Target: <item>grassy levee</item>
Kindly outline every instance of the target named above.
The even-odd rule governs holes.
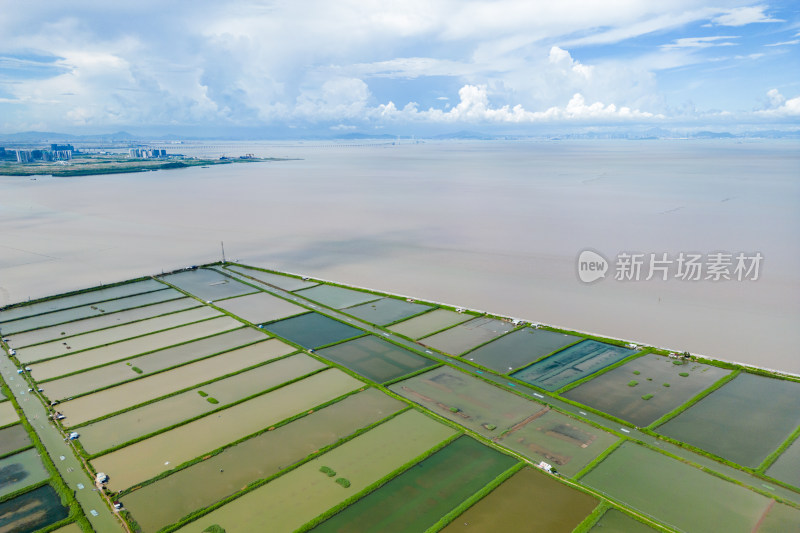
[[[182,300],[183,298],[178,297],[171,300],[166,300],[162,302],[154,302],[103,313],[99,315],[82,317],[76,318],[48,326],[44,326],[23,331],[18,331],[13,334],[15,335],[25,334],[49,328],[55,329],[66,325],[85,320],[88,321],[97,318],[113,317],[121,313],[126,313],[129,311],[136,311],[163,304],[173,303]],[[196,309],[199,305],[182,309],[178,309],[155,315],[146,316],[118,324],[114,324],[67,335],[63,336],[59,335],[48,340],[21,345],[18,348],[29,348],[57,340],[65,339],[69,339],[90,333],[127,325],[152,319]],[[160,292],[167,289],[167,287],[151,292]]]
[[[615,509],[626,514],[627,516],[656,531],[666,533],[673,533],[671,529],[664,527],[657,523],[649,521],[644,521],[641,516],[628,512],[625,507],[617,507],[610,504],[609,502],[603,501],[596,507],[594,511],[583,520],[571,533],[589,533],[592,529],[603,517],[610,509]]]
[[[377,490],[391,480],[440,450],[464,434],[458,432],[430,449],[387,474],[377,481],[370,485],[360,492],[348,498],[297,529],[295,533],[304,533],[333,516],[354,502]]]
[[[256,489],[273,480],[303,465],[329,451],[363,434],[411,409],[411,405],[406,407],[388,416],[374,422],[346,436],[339,439],[335,442],[323,447],[299,461],[265,478],[251,482],[241,490],[221,500],[213,505],[186,515],[177,522],[160,530],[164,532],[176,530],[213,510],[222,506],[251,491]],[[272,427],[276,429],[308,414],[303,412],[302,416],[294,417]],[[361,391],[354,391],[353,394]]]
[[[786,440],[759,465],[755,470],[757,473],[764,474],[769,467],[777,460],[779,456],[783,454],[789,446],[791,446],[798,437],[800,437],[800,425]],[[789,485],[787,486],[791,487],[793,486]]]
[[[190,308],[173,310],[159,314],[128,321],[121,324],[114,324],[64,336],[55,337],[51,339],[22,346],[19,348],[28,348],[51,342],[55,340],[70,339],[91,333],[112,329],[121,325],[130,325],[155,318],[159,318],[195,309],[200,306],[196,306]],[[94,318],[111,316],[112,317],[116,314],[137,310],[165,303],[172,303],[169,301],[162,302],[149,303],[116,311],[93,317],[84,317],[66,321],[55,325],[45,327],[55,327]],[[32,330],[27,330],[29,332],[44,328],[35,328]],[[77,350],[69,353],[76,353],[82,350]],[[16,334],[25,333],[27,332],[17,332]],[[178,298],[175,300],[182,300],[182,298]]]
[[[588,339],[589,338],[570,331],[569,335],[579,336],[579,339],[572,343],[566,345],[540,357],[528,363],[513,370],[513,373],[519,372],[524,370],[543,360],[548,358],[560,352],[570,348]],[[545,330],[559,333],[563,333],[562,331],[551,328],[543,328]],[[509,376],[510,379],[517,379]],[[521,381],[517,380],[521,383]]]
[[[436,533],[445,527],[464,512],[475,504],[494,490],[516,473],[528,465],[523,462],[518,462],[510,468],[503,472],[477,492],[469,497],[441,518],[426,530],[426,533]]]
[[[559,333],[582,337],[585,339],[598,341],[603,343],[610,344],[622,347],[628,347],[629,341],[627,341],[600,336],[587,333],[564,329],[554,327],[541,324],[540,329],[542,329]],[[642,347],[643,349],[648,347]]]
[[[179,389],[173,391],[153,399],[111,412],[99,417],[70,426],[71,429],[80,428],[112,417],[186,392],[198,387],[202,387],[215,382],[232,377],[257,368],[297,355],[297,351],[287,354],[243,368],[220,376]],[[92,392],[97,392],[109,389],[134,381],[163,373],[164,372],[156,372],[140,378],[102,388]],[[74,397],[76,398],[87,395],[92,393],[87,393]],[[265,391],[250,396],[253,397],[258,396]],[[187,365],[180,365],[172,369],[179,368]],[[229,405],[234,405],[241,402],[237,401]],[[208,359],[207,357],[200,360]],[[228,353],[228,351],[220,353]],[[308,374],[310,375],[318,371]]]
[[[458,313],[464,315],[469,315],[473,317],[463,322],[441,328],[425,335],[415,340],[409,338],[412,342],[421,343],[421,341],[430,337],[457,327],[466,323],[474,318],[486,318],[487,315],[471,311],[465,311],[467,310]],[[440,308],[455,312],[455,308],[448,308],[440,305]],[[437,349],[430,347],[440,353],[444,353]],[[451,354],[445,354],[449,356]]]
[[[582,378],[566,385],[555,392],[556,394],[560,396],[564,393],[606,373],[652,352],[650,348],[645,348],[613,364],[601,369]]]
[[[161,333],[187,326],[201,323],[220,318],[219,316],[213,316],[196,321],[169,327],[163,329],[145,333],[93,346],[63,354],[51,357],[47,357],[35,360],[28,361],[26,364],[30,365],[47,361],[51,361],[66,357],[68,357],[88,351],[121,343],[149,336],[154,334]],[[41,380],[42,384],[55,378]],[[101,367],[106,365],[97,365]],[[136,354],[137,356],[143,354]]]
[[[292,278],[298,280],[303,280],[303,276],[292,274],[285,273],[268,269],[246,265],[239,265],[238,263],[234,265],[244,269],[254,270],[281,276]],[[227,264],[215,263],[212,265],[218,265],[225,269],[229,269],[229,266]],[[257,280],[261,283],[272,287],[281,288],[259,280]],[[242,275],[253,278],[253,276],[248,276],[247,274],[243,274],[237,271],[233,271],[236,274]]]
[[[252,483],[240,491],[220,501],[213,505],[194,512],[184,517],[181,521],[162,529],[159,533],[169,533],[176,530],[197,519],[252,491],[321,455],[325,451],[329,451],[382,424],[408,411],[411,407],[401,410],[355,433],[350,435],[323,449],[318,453],[311,454],[306,459],[279,472],[272,476]],[[398,468],[386,475],[376,482],[330,509],[323,514],[299,528],[297,532],[306,531],[338,512],[362,497],[378,488],[394,477],[431,455],[463,434],[456,431],[455,434]]]
[[[415,314],[404,317],[382,325],[375,324],[376,327],[380,327],[386,329],[390,327],[410,319],[422,316],[430,312],[442,308],[437,304],[431,304],[432,305],[430,308]],[[399,300],[406,301],[404,298],[389,295],[386,297],[391,297]],[[416,300],[411,303],[423,303]]]
[[[390,323],[382,325],[375,324],[364,318],[352,317],[380,327],[386,327],[421,315],[438,308],[439,304],[423,301],[412,297],[388,293],[370,289],[356,289],[343,285],[338,285],[340,287],[376,295],[385,298],[411,303],[430,306],[430,309],[426,309],[412,315],[398,319]],[[339,311],[345,311],[351,308],[375,302],[373,301],[356,304],[344,308]],[[326,282],[320,282],[329,285],[335,285],[334,283]],[[408,302],[409,299],[414,301]]]
[[[605,501],[601,501],[589,515],[587,515],[581,523],[573,529],[572,533],[588,533],[609,509],[614,508],[611,504]]]
[[[264,340],[260,339],[242,344],[214,353],[161,369],[147,373],[140,373],[135,370],[135,367],[130,367],[138,374],[130,376],[130,379],[126,379],[73,395],[69,397],[75,399],[99,392],[166,372],[177,369],[184,366],[198,362],[259,343],[270,338],[265,336]],[[186,344],[199,340],[208,339],[231,332],[222,332],[213,335],[190,341],[175,346]],[[116,361],[94,368],[101,368],[119,363],[121,361]],[[92,369],[86,370],[71,375],[77,375]],[[54,378],[52,381],[62,378]],[[141,357],[138,354],[136,358]],[[39,383],[45,383],[44,381]],[[85,423],[79,425],[85,425]]]
[[[687,443],[668,437],[652,433],[644,428],[643,432],[659,438],[676,446],[711,459],[724,465],[749,474],[766,482],[780,485],[785,488],[797,492],[797,487],[782,482],[774,479],[763,474],[754,469],[746,467]],[[795,508],[800,509],[800,503],[782,498],[769,491],[750,484],[747,484],[729,477],[708,467],[694,463],[686,459],[640,441],[636,441],[641,445],[649,448],[696,467],[710,474],[758,493]]]
[[[14,309],[30,305],[58,299],[65,297],[73,296],[90,292],[147,280],[152,278],[149,276],[144,276],[133,279],[104,284],[88,288],[53,295],[10,304],[2,308],[4,310]],[[63,309],[70,309],[70,306]],[[42,315],[47,313],[38,313]],[[103,301],[110,301],[108,300],[100,300]]]
[[[674,454],[647,443],[638,440],[630,439],[639,445],[698,469],[708,474],[746,489],[789,506],[800,509],[800,504],[780,497],[766,489],[762,488],[734,479],[706,466],[695,463],[683,457]],[[752,470],[699,449],[673,439],[664,438],[666,441],[704,456],[713,459],[730,467],[746,472],[766,481],[773,482],[771,478],[758,474]],[[788,488],[795,490],[797,490],[789,485]]]
[[[293,378],[273,387],[263,390],[217,408],[183,420],[164,428],[146,434],[126,442],[87,456],[87,460],[92,460],[98,457],[131,445],[146,439],[171,430],[211,415],[219,413],[242,403],[263,395],[277,390],[329,369],[327,368],[321,368],[303,375]],[[202,384],[152,401],[132,408],[105,416],[86,423],[94,423],[140,407],[160,401],[172,396],[191,390],[196,387],[206,385]],[[223,379],[231,376],[225,376],[219,379]],[[242,372],[246,371],[257,367],[253,367]]]
[[[51,531],[77,520],[85,530],[91,531],[88,521],[74,495],[73,491],[69,489],[61,477],[44,445],[26,417],[23,411],[3,379],[0,376],[0,388],[2,395],[7,397],[12,404],[28,434],[33,445],[39,453],[42,463],[50,476],[49,479],[33,487],[28,487],[4,498],[0,498],[0,502],[6,501],[13,495],[17,496],[36,488],[49,483],[59,496],[62,504],[69,509],[68,517],[41,530],[40,532]]]
[[[424,369],[411,375],[401,377],[385,384],[387,386],[411,377],[420,373],[438,368],[443,365],[476,378],[501,390],[511,393],[540,405],[548,406],[555,411],[568,417],[577,419],[600,430],[622,437],[621,433],[601,425],[589,419],[580,418],[573,413],[567,413],[542,398],[538,398],[513,387],[507,387],[488,378],[482,374],[470,372],[448,361],[433,357],[429,354],[425,354],[426,357],[439,361],[442,365]],[[634,427],[634,425],[604,412],[583,405],[567,398],[558,397],[558,399],[583,410],[588,411],[625,426]],[[483,372],[506,379],[524,386],[539,390],[548,395],[554,394],[509,376],[503,376],[479,364],[469,361],[462,362],[479,369]]]
[[[441,367],[446,365],[444,363],[436,362],[439,363],[432,366],[426,367],[416,370],[412,372],[382,383],[386,387],[401,381],[412,378],[423,373],[434,370]]]
[[[731,381],[740,374],[741,369],[734,369],[731,373],[723,377],[706,389],[697,394],[686,402],[675,409],[667,413],[647,426],[644,431],[655,433],[654,429],[674,418],[719,388]]]
[[[320,346],[316,348],[313,348],[314,352],[335,346],[357,339],[370,335],[371,334],[365,331],[363,329],[364,333],[356,336],[347,338],[332,342],[328,344]],[[331,316],[327,318],[332,318]]]
[[[193,342],[213,337],[220,334],[235,331],[242,328],[234,328],[209,335],[201,337],[194,338],[184,341],[150,350],[125,357],[93,366],[85,368],[50,378],[35,381],[42,384],[67,377],[76,375],[81,373],[121,362],[126,361],[146,355],[171,348],[184,345]],[[216,317],[208,320],[215,320],[222,317]],[[54,360],[59,358],[54,358]]]
[[[575,481],[579,481],[584,476],[593,469],[628,439],[622,437],[586,465],[577,473],[572,477]]]
[[[235,440],[193,459],[184,462],[151,478],[138,483],[133,486],[123,490],[119,493],[121,497],[149,484],[153,483],[170,475],[218,454],[229,448],[258,436],[269,431],[273,431],[294,421],[304,417],[323,408],[336,403],[352,395],[365,390],[366,386],[336,397],[285,419],[279,421],[254,433],[249,434]],[[394,413],[385,419],[386,421],[400,413]],[[276,475],[268,479],[277,478],[277,473]],[[139,441],[139,440],[127,444],[129,445]]]
[[[34,490],[50,483],[50,479],[48,478],[35,483],[30,485],[28,485],[0,497],[0,503],[2,503],[33,490]]]
[[[26,446],[10,451],[7,453],[0,455],[0,460],[4,459],[11,456],[34,447],[32,443]]]
[[[506,336],[519,330],[523,329],[528,326],[520,325],[513,328],[507,332],[474,346],[463,352],[457,355],[459,358],[463,358],[467,355],[474,351],[491,343],[499,340]],[[492,316],[486,315],[487,318],[494,318],[499,320],[506,321],[505,319],[501,318],[496,318]]]

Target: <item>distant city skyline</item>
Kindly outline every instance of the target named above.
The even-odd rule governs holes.
[[[134,3],[74,2],[58,8],[43,1],[4,5],[0,31],[0,132],[53,131],[81,134],[124,130],[139,134],[227,135],[242,131],[302,136],[353,132],[426,135],[463,130],[516,134],[601,128],[713,129],[727,131],[797,128],[800,117],[800,13],[794,2],[676,0],[668,2],[568,0],[556,3],[514,1],[360,2],[189,2],[159,3],[146,0]]]

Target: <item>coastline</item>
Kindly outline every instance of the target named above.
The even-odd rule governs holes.
[[[45,171],[39,171],[42,167],[37,165],[16,167],[8,166],[0,166],[0,176],[41,177],[67,177],[137,173],[161,170],[169,170],[203,166],[221,165],[235,163],[248,163],[292,160],[283,158],[233,158],[231,159],[198,159],[170,161],[145,164],[138,162],[126,165],[125,162],[111,162],[103,166],[104,162],[89,163],[90,167],[86,168],[72,168],[68,166],[58,167],[54,165],[48,165]],[[112,166],[122,164],[123,166]]]

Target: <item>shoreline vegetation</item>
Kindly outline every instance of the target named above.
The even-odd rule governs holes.
[[[289,158],[261,158],[257,157],[212,159],[130,159],[126,156],[121,154],[115,155],[80,154],[75,156],[67,165],[62,162],[34,162],[28,163],[6,162],[0,162],[0,176],[10,176],[37,177],[41,176],[64,177],[144,172],[160,170],[168,170],[201,166],[207,166],[236,163],[246,163],[296,160]]]

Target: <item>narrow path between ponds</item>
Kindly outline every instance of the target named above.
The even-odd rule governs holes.
[[[28,392],[29,385],[23,376],[17,373],[17,368],[3,352],[0,356],[0,372],[22,409],[26,417],[41,441],[65,483],[73,492],[95,532],[100,533],[117,533],[128,530],[111,510],[104,500],[102,495],[95,487],[94,481],[84,470],[72,447],[61,432],[50,419],[46,408],[37,395]]]

